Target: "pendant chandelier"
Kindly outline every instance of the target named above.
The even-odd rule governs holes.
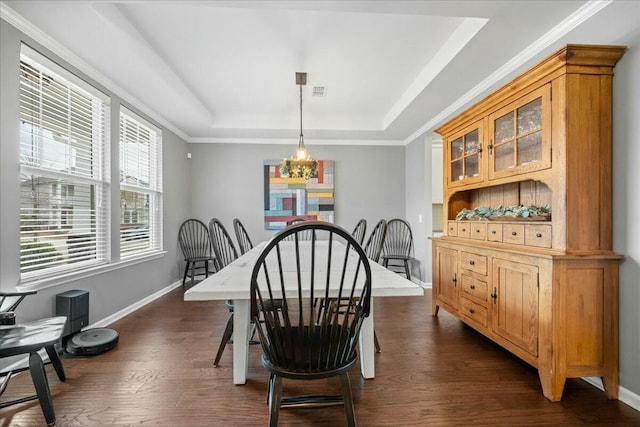
[[[318,162],[310,157],[304,143],[303,129],[302,124],[302,86],[306,84],[307,73],[303,72],[296,72],[296,83],[300,89],[300,132],[298,145],[295,156],[283,159],[280,165],[280,173],[282,177],[295,178],[302,178],[306,180],[313,178],[317,178],[317,170]]]

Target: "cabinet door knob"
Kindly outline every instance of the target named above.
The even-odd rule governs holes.
[[[496,230],[492,230],[492,234],[496,235],[495,234],[497,233]]]
[[[540,233],[536,233],[536,237],[541,238],[542,236],[542,234]]]
[[[462,228],[462,232],[465,232],[466,230],[466,228]]]
[[[469,312],[472,314],[476,313],[475,312],[475,310],[473,309],[469,309]]]
[[[470,260],[469,263],[471,265],[475,265],[475,261],[474,260]]]
[[[491,293],[491,297],[492,299],[494,304],[496,303],[497,297],[497,289],[495,286],[492,295]]]
[[[475,285],[471,284],[470,287],[470,289],[473,289],[471,290],[475,289]]]
[[[518,233],[514,231],[510,234],[512,234],[512,236],[516,236],[517,234]]]

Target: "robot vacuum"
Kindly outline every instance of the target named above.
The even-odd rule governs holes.
[[[119,335],[116,330],[108,328],[95,328],[86,330],[75,335],[68,339],[65,348],[65,353],[70,356],[92,356],[100,354],[109,350],[115,347],[119,339]]]

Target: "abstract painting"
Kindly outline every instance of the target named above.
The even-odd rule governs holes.
[[[335,210],[334,187],[335,168],[333,160],[318,160],[317,178],[307,179],[282,177],[280,173],[280,160],[264,160],[264,207],[265,229],[272,230],[279,230],[286,227],[288,221],[298,218],[309,220],[320,220],[333,223]]]

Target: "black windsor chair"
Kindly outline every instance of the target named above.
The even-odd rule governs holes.
[[[215,272],[215,262],[212,252],[211,241],[207,227],[203,222],[197,219],[188,219],[181,224],[178,235],[178,241],[183,254],[185,263],[186,262],[182,285],[185,286],[187,276],[190,275],[191,285],[195,283],[196,276],[204,274],[207,278],[210,272],[209,264],[211,264]]]
[[[369,315],[371,299],[371,275],[370,262],[360,244],[343,228],[325,222],[308,221],[285,228],[265,246],[255,263],[251,279],[251,309],[262,347],[262,364],[269,372],[268,397],[270,426],[277,426],[280,408],[299,407],[319,407],[344,404],[348,425],[355,426],[355,415],[348,371],[356,364],[358,337],[363,320]],[[339,375],[341,382],[341,395],[335,396],[314,395],[283,397],[283,378],[298,380],[316,380]],[[331,302],[319,308],[314,303],[316,297]],[[282,298],[282,310],[275,311],[275,301]],[[304,233],[311,233],[310,241],[299,238]],[[342,309],[335,301],[346,301],[346,309]],[[258,317],[262,313],[262,324]]]
[[[408,222],[402,219],[392,219],[387,222],[387,233],[384,241],[382,258],[383,260],[383,266],[397,273],[404,273],[407,279],[411,280],[410,262],[413,257],[413,241],[411,228]]]

